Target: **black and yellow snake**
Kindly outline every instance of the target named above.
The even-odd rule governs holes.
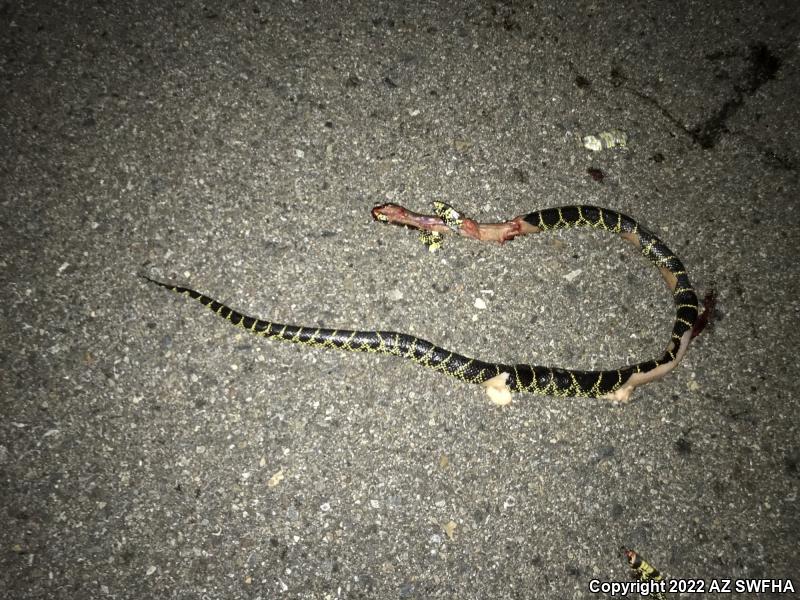
[[[502,405],[510,401],[510,392],[526,392],[540,395],[598,397],[625,403],[636,387],[662,377],[675,368],[685,354],[691,340],[704,327],[708,311],[699,316],[698,300],[683,264],[661,240],[630,217],[610,209],[584,205],[576,205],[535,211],[502,223],[483,224],[463,217],[447,205],[436,203],[437,216],[417,214],[393,203],[377,206],[371,211],[376,220],[419,229],[435,237],[426,239],[429,245],[438,245],[442,234],[452,232],[483,241],[504,242],[525,234],[577,227],[590,227],[616,233],[639,248],[644,256],[659,269],[672,293],[676,309],[676,316],[668,346],[661,357],[612,370],[588,371],[522,364],[510,365],[483,361],[450,351],[408,334],[386,331],[359,331],[285,325],[245,315],[195,290],[145,277],[150,282],[198,301],[235,325],[264,337],[319,347],[399,356],[470,383],[484,385],[493,401]]]

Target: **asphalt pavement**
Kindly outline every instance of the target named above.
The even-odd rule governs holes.
[[[731,598],[791,598],[800,587],[798,568],[800,461],[798,123],[800,7],[792,2],[218,2],[56,2],[0,4],[0,315],[0,596],[11,598],[581,599],[613,597],[603,583],[636,581],[620,549],[634,549],[676,586],[671,598],[693,598],[728,581]],[[479,220],[502,220],[540,208],[585,203],[631,214],[681,257],[699,294],[716,291],[716,314],[675,372],[636,391],[631,403],[518,395],[508,407],[492,406],[482,389],[393,357],[338,352],[265,340],[235,328],[197,304],[150,284],[140,274],[190,286],[247,314],[298,325],[402,331],[484,360],[609,369],[662,354],[675,311],[659,273],[619,237],[597,230],[534,235],[499,246],[451,238],[438,253],[428,253],[413,232],[373,222],[369,209],[388,201],[426,212],[438,199]],[[617,147],[588,149],[583,137],[617,131]]]

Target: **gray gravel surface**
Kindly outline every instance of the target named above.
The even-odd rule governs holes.
[[[724,580],[798,578],[800,425],[798,373],[798,66],[800,8],[789,2],[260,2],[56,2],[0,3],[0,278],[4,291],[0,329],[0,596],[11,598],[608,598],[590,590],[590,581],[631,581],[619,547],[633,547],[672,579]],[[427,254],[413,233],[373,223],[369,210],[376,203],[394,201],[422,211],[438,198],[479,219],[496,220],[548,206],[590,202],[626,212],[654,230],[681,256],[699,290],[716,289],[719,307],[713,327],[695,341],[681,367],[621,408],[594,400],[523,396],[503,410],[489,404],[481,389],[390,357],[342,353],[267,341],[236,330],[198,305],[144,282],[139,272],[190,285],[250,314],[290,323],[404,331],[481,358],[576,367],[611,367],[661,354],[673,319],[670,297],[656,271],[616,236],[590,230],[535,236],[497,247],[452,239],[438,254]],[[580,146],[580,136],[610,129],[628,133],[628,148],[594,153]]]

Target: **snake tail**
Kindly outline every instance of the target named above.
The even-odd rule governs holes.
[[[411,335],[390,331],[366,331],[307,327],[277,323],[245,315],[206,295],[187,287],[159,281],[141,274],[147,281],[177,294],[188,297],[201,303],[217,315],[236,326],[263,337],[318,347],[344,350],[354,352],[369,352],[403,357],[429,368],[452,375],[471,382],[482,382],[500,374],[499,365],[484,362],[444,350],[428,341]]]

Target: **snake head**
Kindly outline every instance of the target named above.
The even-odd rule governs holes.
[[[376,205],[371,212],[373,218],[377,221],[388,223],[396,222],[400,222],[407,212],[403,207],[395,204],[388,203],[386,204]]]
[[[389,204],[378,205],[373,208],[371,212],[374,219],[381,222],[408,227],[420,230],[430,231],[446,229],[442,219],[437,216],[423,215],[409,210],[397,204],[387,203]]]

